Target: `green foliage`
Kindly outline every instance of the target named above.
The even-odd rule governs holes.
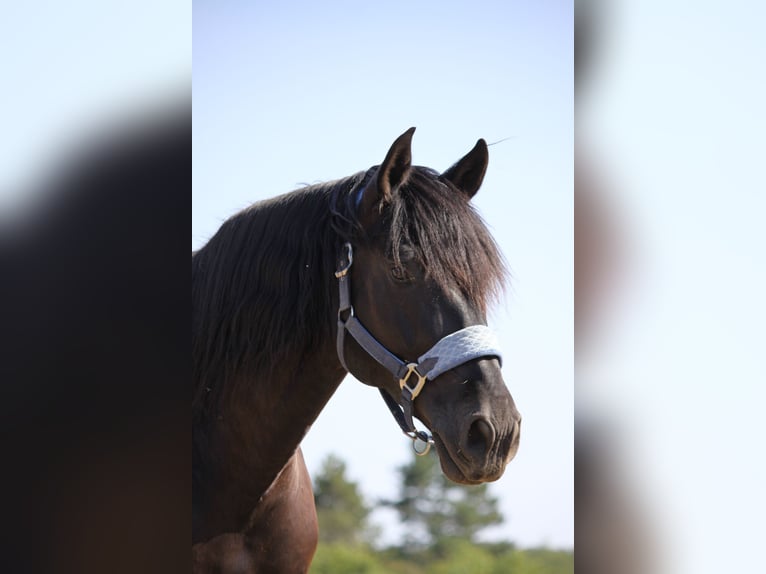
[[[377,532],[369,524],[368,519],[371,511],[361,495],[357,484],[346,478],[346,464],[335,455],[330,455],[325,460],[314,481],[314,493],[319,525],[320,541],[330,544],[343,543],[350,545],[358,545],[370,542]]]
[[[441,471],[437,455],[433,452],[428,455],[413,458],[412,462],[397,469],[401,479],[399,500],[384,502],[399,513],[400,519],[409,528],[405,543],[412,550],[424,547],[433,547],[440,551],[444,550],[456,539],[475,541],[477,534],[488,526],[501,523],[503,518],[499,511],[497,498],[490,495],[487,484],[472,486],[459,485],[448,480]]]
[[[371,545],[377,533],[369,523],[370,507],[365,503],[357,484],[347,478],[345,463],[333,455],[326,459],[314,482],[315,498],[320,526],[320,543],[310,569],[310,574],[574,574],[573,552],[544,549],[518,549],[510,542],[477,543],[476,536],[483,528],[502,521],[497,499],[489,494],[487,485],[461,486],[446,480],[440,469],[436,455],[415,458],[398,470],[401,482],[399,500],[380,503],[396,509],[408,534],[402,545],[376,551]]]
[[[428,574],[493,574],[494,558],[491,553],[480,546],[466,540],[454,539],[441,550],[442,557],[430,563],[425,571]]]
[[[363,547],[338,544],[320,544],[310,568],[310,574],[385,574],[389,572],[373,552]]]
[[[574,574],[574,556],[572,551],[564,551],[539,548],[538,549],[516,550],[511,550],[497,556],[490,574]]]
[[[473,544],[467,541],[455,539],[448,547],[445,555],[438,557],[427,549],[407,555],[402,554],[401,549],[394,548],[378,551],[362,547],[351,547],[339,544],[328,545],[320,544],[310,570],[310,574],[533,574],[574,574],[574,557],[572,552],[544,549],[518,550],[506,545],[503,549],[493,544]]]

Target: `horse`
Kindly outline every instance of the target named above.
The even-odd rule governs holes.
[[[309,567],[319,538],[311,481],[299,446],[303,437],[348,372],[363,383],[378,388],[402,429],[423,451],[434,444],[445,476],[458,483],[477,484],[499,479],[518,449],[521,417],[501,374],[501,354],[486,325],[487,306],[500,296],[508,273],[496,243],[470,201],[482,184],[488,163],[488,144],[481,138],[470,152],[443,173],[412,164],[411,144],[415,127],[395,139],[382,163],[343,179],[309,186],[250,206],[227,220],[205,246],[192,253],[193,468],[192,557],[194,573],[304,573]],[[430,432],[416,430],[411,420],[418,417]]]

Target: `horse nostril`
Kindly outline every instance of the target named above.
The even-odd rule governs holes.
[[[470,451],[479,455],[484,455],[489,451],[495,440],[495,432],[491,424],[485,418],[478,418],[469,427],[467,439],[467,445]]]

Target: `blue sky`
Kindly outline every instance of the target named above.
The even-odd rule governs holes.
[[[194,115],[192,248],[200,247],[228,216],[251,203],[311,183],[341,177],[380,163],[395,137],[414,125],[413,162],[443,170],[468,151],[481,136],[489,142],[511,138],[490,148],[490,163],[485,182],[475,201],[512,267],[513,281],[505,300],[490,316],[490,325],[498,330],[506,357],[504,374],[524,419],[521,449],[503,478],[493,487],[508,521],[491,536],[509,538],[523,545],[548,544],[563,547],[573,546],[572,459],[573,393],[572,183],[573,153],[572,48],[572,4],[565,2],[396,2],[368,4],[345,2],[193,3]],[[348,377],[309,433],[302,446],[311,472],[330,451],[347,460],[350,475],[372,499],[395,494],[395,467],[409,459],[409,447],[375,391]],[[378,516],[386,526],[391,517]]]

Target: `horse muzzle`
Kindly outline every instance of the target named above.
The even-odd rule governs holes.
[[[499,431],[499,425],[486,416],[478,415],[468,421],[455,437],[444,436],[432,426],[435,446],[440,459],[442,469],[445,475],[455,482],[463,484],[477,484],[495,481],[501,478],[508,463],[515,457],[520,441],[520,428],[521,418],[517,415],[509,425],[504,424],[505,430]]]

